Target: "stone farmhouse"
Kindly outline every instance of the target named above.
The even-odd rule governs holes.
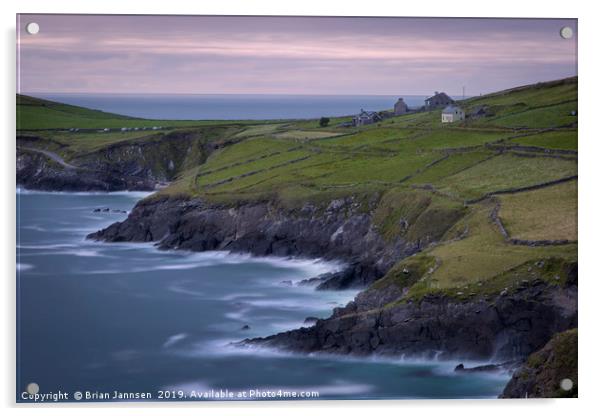
[[[456,102],[451,98],[444,92],[436,92],[433,96],[425,100],[425,110],[429,110],[446,107],[446,106],[451,105]]]
[[[404,102],[403,98],[399,98],[397,102],[394,105],[394,115],[401,115],[406,114],[409,110],[409,109],[406,103]]]
[[[375,123],[379,121],[382,121],[383,117],[377,112],[373,111],[366,111],[362,109],[361,112],[353,117],[353,125],[357,127],[358,126],[366,125]]]

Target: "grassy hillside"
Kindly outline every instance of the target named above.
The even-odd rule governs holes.
[[[49,130],[78,128],[83,130],[92,129],[109,129],[154,127],[183,127],[232,124],[236,123],[251,124],[258,124],[262,122],[252,121],[244,121],[240,122],[222,121],[166,120],[152,120],[136,118],[60,103],[23,95],[17,94],[16,104],[17,108],[17,130]]]
[[[232,198],[248,200],[277,197],[288,199],[291,188],[302,199],[312,195],[317,197],[334,190],[352,193],[367,187],[376,191],[399,187],[425,187],[460,201],[469,201],[497,191],[524,187],[575,175],[577,170],[576,139],[577,116],[572,116],[569,107],[558,115],[558,103],[570,104],[576,110],[576,79],[538,85],[466,100],[463,104],[469,111],[476,106],[487,106],[495,111],[489,115],[450,125],[441,125],[438,111],[410,114],[386,120],[380,123],[359,128],[319,127],[317,121],[246,128],[236,136],[246,139],[213,155],[207,164],[190,173],[195,178],[185,178],[190,185],[184,192],[217,200]],[[530,118],[532,111],[537,111],[554,121],[544,125]],[[523,118],[528,119],[531,126],[523,126]]]
[[[404,115],[359,128],[319,127],[317,121],[285,125],[212,154],[207,164],[189,172],[165,192],[192,194],[219,202],[230,202],[275,199],[288,206],[299,206],[309,199],[319,202],[347,195],[381,195],[377,216],[382,234],[389,237],[403,233],[410,239],[429,234],[434,225],[426,213],[420,212],[420,199],[436,199],[438,208],[449,210],[449,218],[457,222],[441,243],[403,261],[377,284],[397,283],[408,284],[408,275],[400,272],[409,266],[418,268],[410,295],[420,297],[427,293],[442,292],[459,297],[467,297],[480,293],[496,293],[516,287],[518,271],[527,269],[532,279],[544,279],[554,283],[563,282],[565,263],[576,260],[577,218],[577,179],[555,184],[558,179],[577,177],[577,116],[570,113],[576,109],[577,79],[536,85],[470,99],[462,104],[469,112],[477,106],[488,106],[487,115],[451,125],[441,125],[438,111]],[[569,240],[567,244],[547,246],[512,245],[509,238],[527,240]],[[491,214],[498,204],[499,216],[509,235],[506,239],[491,218]],[[414,224],[409,230],[403,230],[399,225],[402,219]],[[459,221],[457,213],[465,206]]]
[[[359,128],[337,127],[345,118],[333,119],[328,127],[320,127],[317,120],[253,123],[221,122],[224,126],[212,140],[223,144],[203,165],[189,166],[161,194],[196,196],[219,203],[272,200],[289,207],[299,207],[309,200],[319,203],[348,195],[380,200],[375,216],[382,234],[387,238],[406,233],[408,238],[417,238],[442,227],[419,209],[424,198],[436,202],[433,209],[448,210],[452,228],[441,243],[403,261],[378,283],[413,284],[411,292],[417,296],[434,291],[442,291],[463,296],[479,292],[504,290],[513,284],[514,273],[521,268],[529,269],[543,260],[547,267],[534,269],[533,276],[559,282],[565,262],[576,259],[577,219],[577,78],[522,87],[470,99],[460,103],[469,116],[466,121],[442,125],[439,111],[408,114]],[[19,96],[20,127],[43,129],[35,132],[22,132],[44,138],[46,145],[70,157],[119,142],[161,137],[165,132],[148,131],[74,132],[49,130],[58,127],[100,128],[116,126],[152,126],[158,122],[139,120]],[[529,246],[513,244],[512,239],[540,241],[547,240],[568,240],[567,244]],[[504,236],[491,214],[495,211],[509,236]],[[160,122],[174,131],[187,122]],[[399,226],[405,221],[413,223],[409,230]],[[480,116],[470,117],[475,109],[483,109]],[[214,122],[197,122],[199,129]],[[411,274],[399,273],[410,268]]]

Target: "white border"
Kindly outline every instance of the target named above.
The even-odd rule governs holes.
[[[598,122],[602,106],[600,102],[600,16],[593,2],[546,1],[537,3],[520,0],[506,0],[497,2],[436,0],[392,2],[356,0],[337,1],[309,0],[290,2],[274,0],[221,0],[217,2],[185,1],[126,2],[122,0],[77,1],[73,0],[22,0],[19,5],[9,1],[2,2],[3,50],[2,69],[3,73],[2,128],[2,186],[4,197],[1,204],[2,256],[3,275],[2,352],[1,403],[11,413],[19,409],[26,413],[40,412],[51,414],[80,413],[84,411],[97,414],[126,414],[141,406],[149,414],[164,415],[166,411],[183,411],[190,413],[230,414],[234,412],[252,415],[288,414],[295,415],[344,413],[348,415],[415,413],[444,415],[505,415],[511,413],[542,412],[551,415],[581,414],[600,406],[597,402],[600,368],[600,298],[602,294],[600,270],[597,257],[598,242],[601,235],[599,213],[602,204],[598,179],[602,155],[602,136]],[[216,14],[259,15],[327,15],[477,17],[554,17],[579,18],[579,177],[579,213],[580,319],[579,400],[530,400],[480,401],[468,400],[388,401],[275,402],[265,403],[196,403],[148,404],[49,405],[42,408],[14,404],[15,390],[14,334],[15,326],[15,202],[14,182],[15,161],[15,13]]]

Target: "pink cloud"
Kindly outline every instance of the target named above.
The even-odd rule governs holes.
[[[501,21],[466,20],[461,26],[456,20],[444,21],[440,19],[398,19],[399,25],[380,19],[215,18],[205,17],[170,18],[125,16],[28,16],[42,21],[42,31],[36,36],[19,35],[21,88],[25,91],[94,91],[231,93],[257,92],[356,93],[387,94],[386,86],[430,91],[433,80],[440,80],[443,87],[461,82],[471,83],[480,90],[493,90],[536,80],[540,77],[558,77],[575,75],[576,41],[563,41],[553,29],[561,22],[508,20],[506,31]],[[90,30],[81,32],[83,25],[90,25]],[[463,79],[462,74],[470,75],[470,79]]]

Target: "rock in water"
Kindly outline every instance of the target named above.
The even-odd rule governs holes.
[[[455,367],[454,372],[466,372],[470,373],[479,372],[494,372],[503,369],[504,364],[489,364],[478,366],[467,368],[461,363]]]

